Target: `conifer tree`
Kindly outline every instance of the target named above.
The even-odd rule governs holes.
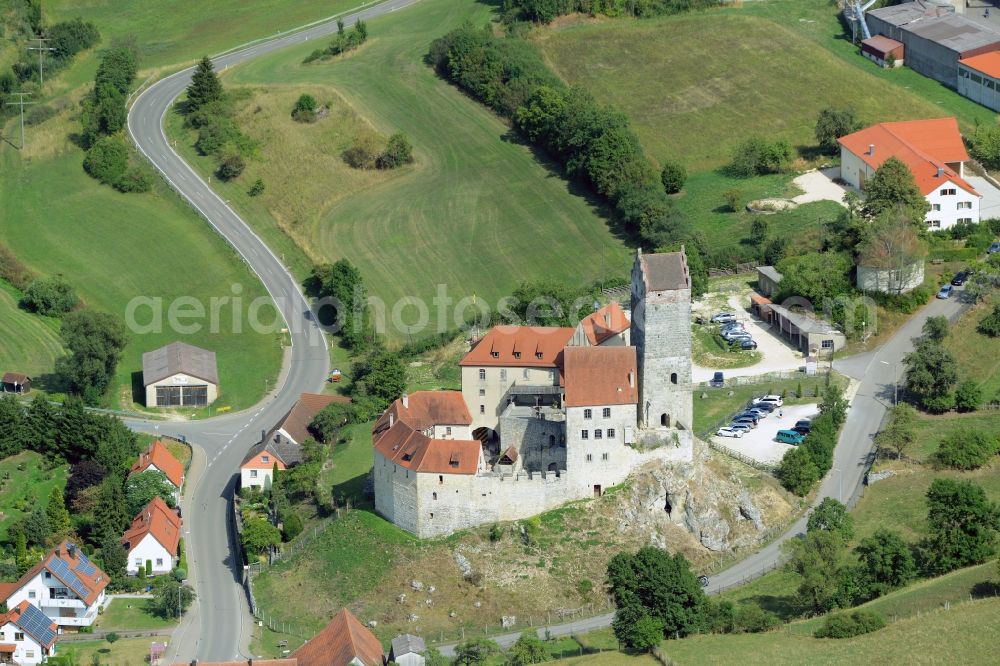
[[[206,55],[197,65],[190,84],[187,89],[188,109],[191,113],[207,104],[218,101],[222,98],[223,89],[210,59]]]
[[[51,491],[46,509],[46,513],[49,524],[51,537],[55,540],[60,540],[66,536],[70,530],[70,515],[65,505],[62,491],[57,487],[53,487]]]

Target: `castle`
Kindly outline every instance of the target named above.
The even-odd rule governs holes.
[[[388,407],[373,427],[374,460],[373,477],[376,509],[384,517],[419,537],[436,537],[481,524],[526,518],[578,498],[599,497],[606,488],[622,483],[635,468],[651,459],[691,462],[693,454],[691,376],[690,279],[684,252],[648,254],[637,253],[632,272],[630,314],[613,302],[584,318],[575,328],[498,326],[476,341],[461,362],[462,391],[422,391],[403,396]]]

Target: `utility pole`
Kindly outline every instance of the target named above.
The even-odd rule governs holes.
[[[46,51],[54,51],[57,49],[45,46],[44,43],[50,40],[47,38],[35,38],[31,41],[38,41],[38,46],[34,47],[29,46],[27,50],[37,50],[39,54],[39,65],[40,87],[44,84],[43,74],[43,56]]]
[[[25,145],[24,122],[24,106],[35,104],[31,102],[25,102],[25,96],[30,95],[30,93],[17,92],[10,94],[19,96],[19,100],[15,102],[7,102],[6,105],[13,106],[15,105],[20,106],[20,126],[21,140],[19,149],[23,150]]]

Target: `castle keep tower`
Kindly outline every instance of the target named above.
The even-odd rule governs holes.
[[[631,342],[636,347],[639,384],[639,428],[648,432],[673,429],[691,431],[693,415],[691,383],[691,287],[684,249],[678,252],[643,255],[639,249],[632,271],[631,316]]]

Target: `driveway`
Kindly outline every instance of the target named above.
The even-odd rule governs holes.
[[[803,194],[795,196],[791,200],[798,204],[829,200],[844,206],[843,197],[849,189],[833,181],[840,176],[840,167],[830,167],[822,170],[813,170],[794,178],[793,183],[803,190]]]
[[[818,404],[806,404],[804,405],[790,405],[775,411],[758,422],[758,427],[744,434],[742,438],[733,438],[713,436],[715,442],[749,457],[762,463],[778,464],[785,454],[793,446],[774,440],[777,430],[792,428],[798,420],[814,418],[818,413]]]
[[[770,327],[749,313],[749,292],[731,295],[728,300],[730,311],[734,312],[747,331],[757,343],[762,356],[761,361],[749,367],[722,370],[727,378],[741,376],[752,376],[781,371],[799,371],[805,364],[801,353],[791,346]],[[696,383],[709,381],[718,368],[710,368],[692,364],[692,380]]]
[[[985,220],[987,219],[1000,217],[1000,190],[986,179],[978,176],[966,176],[965,180],[971,184],[982,196],[980,203],[980,219]]]

